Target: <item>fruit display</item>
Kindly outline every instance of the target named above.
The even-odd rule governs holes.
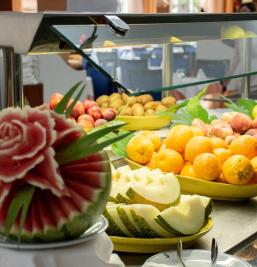
[[[138,96],[129,96],[125,93],[119,94],[121,93],[114,93],[109,96],[105,95],[100,96],[96,99],[96,103],[104,110],[107,108],[113,108],[116,112],[118,116],[152,116],[158,111],[163,111],[176,104],[175,98],[171,96],[165,97],[160,101],[154,101],[153,97],[149,94],[146,94]]]
[[[47,105],[33,108],[29,107],[22,108],[8,108],[1,110],[0,115],[0,198],[0,233],[6,237],[25,242],[44,242],[57,241],[75,238],[81,235],[87,229],[95,223],[104,210],[108,198],[111,185],[111,168],[107,154],[101,150],[108,145],[100,142],[96,143],[102,135],[118,129],[121,125],[106,127],[88,135],[74,122],[66,119],[69,115],[65,109],[69,99],[68,92],[54,110],[50,110]],[[109,144],[118,140],[116,138],[108,141]]]
[[[72,110],[69,118],[77,122],[83,129],[88,130],[101,125],[116,118],[116,110],[113,108],[102,108],[94,101],[87,99],[83,102],[79,101],[78,100]],[[59,93],[55,93],[51,95],[49,102],[49,108],[54,109],[63,98],[63,95]],[[72,99],[68,102],[67,108],[71,105],[74,100]]]
[[[143,131],[139,132],[129,140],[126,147],[127,157],[134,162],[144,165],[152,169],[157,168],[166,173],[172,172],[184,176],[197,178],[205,180],[231,184],[236,185],[241,185],[257,183],[257,140],[256,136],[249,135],[249,129],[255,130],[252,125],[245,127],[250,124],[245,117],[238,113],[226,114],[223,115],[221,119],[214,120],[210,125],[205,123],[199,119],[193,120],[192,126],[184,125],[176,125],[170,129],[167,135],[162,141],[154,131]],[[241,119],[237,119],[237,123],[233,120],[234,116]],[[241,122],[245,119],[245,123]],[[242,125],[239,128],[238,124]]]
[[[171,173],[165,174],[159,169],[150,170],[149,168],[145,167],[132,171],[128,165],[117,168],[113,173],[112,187],[109,200],[104,213],[109,222],[107,233],[112,236],[135,237],[145,238],[170,237],[192,235],[199,232],[205,224],[212,210],[212,202],[210,198],[197,195],[180,195],[180,186],[177,177]]]

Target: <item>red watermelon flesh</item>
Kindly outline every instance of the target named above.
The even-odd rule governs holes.
[[[36,188],[25,223],[24,230],[21,235],[21,239],[25,242],[38,241],[53,241],[73,238],[81,234],[87,228],[95,222],[97,217],[102,213],[108,198],[110,187],[111,178],[109,162],[103,159],[103,166],[99,170],[105,169],[106,171],[93,172],[85,170],[83,173],[82,169],[78,174],[77,172],[73,175],[71,171],[62,176],[64,180],[69,196],[65,196],[59,197],[55,195],[49,190],[43,190],[40,188]],[[3,204],[0,210],[0,219],[1,229],[3,229],[7,212],[9,206],[15,190],[11,190],[14,192],[4,199]],[[15,225],[11,230],[11,237],[17,239],[18,233],[18,218]],[[77,220],[78,217],[80,220],[80,224],[78,228],[79,232],[75,232],[77,228],[73,226],[73,221]],[[81,227],[81,216],[85,222],[85,228]],[[69,229],[69,224],[72,224],[72,230]],[[101,160],[96,163],[101,165]],[[71,163],[70,165],[71,169],[73,168]],[[77,165],[76,161],[73,165]]]

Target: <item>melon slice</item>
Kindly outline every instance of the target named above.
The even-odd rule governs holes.
[[[171,207],[163,211],[155,218],[157,222],[162,227],[171,233],[177,235],[191,235],[199,232],[203,225],[205,221],[205,208],[202,202],[201,197],[197,195],[194,195],[180,201],[180,203],[176,206]]]
[[[154,206],[160,210],[163,210],[175,204],[179,201],[180,193],[180,185],[177,178],[174,174],[171,173],[160,176],[157,183],[153,183],[147,184],[141,183],[131,184],[129,188],[126,193],[129,199],[131,199],[134,203],[143,204],[149,204]]]
[[[105,217],[108,219],[109,225],[107,231],[108,234],[114,236],[123,236],[127,237],[132,235],[131,234],[120,218],[117,211],[117,206],[121,205],[122,204],[111,203],[109,201],[104,212]]]
[[[212,211],[213,206],[213,202],[211,198],[204,196],[200,196],[202,203],[205,208],[205,216],[206,220],[208,218]],[[183,201],[190,198],[192,196],[188,195],[181,195],[181,201]]]
[[[131,213],[131,209],[132,205],[121,205],[117,206],[117,211],[121,220],[122,220],[123,224],[126,225],[127,228],[131,234],[135,237],[144,237],[144,235],[141,231],[139,227],[137,225]]]
[[[169,237],[173,236],[172,234],[161,227],[154,219],[160,212],[158,209],[151,205],[143,204],[134,204],[132,205],[131,206],[130,211],[135,222],[138,227],[142,233],[144,237],[153,237],[151,238],[160,237]]]

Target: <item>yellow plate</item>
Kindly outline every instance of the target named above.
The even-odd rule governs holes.
[[[123,126],[123,129],[126,130],[155,130],[160,129],[168,125],[171,121],[170,117],[168,116],[118,116],[117,119],[125,122],[128,125]]]
[[[193,244],[194,241],[198,239],[212,229],[213,225],[213,220],[209,217],[207,222],[205,226],[197,233],[193,235],[189,236],[185,236],[170,238],[137,238],[123,237],[111,236],[111,239],[114,245],[114,250],[123,252],[142,253],[153,253],[165,251],[175,248],[180,237],[183,243],[183,247],[188,247]]]
[[[197,194],[209,197],[213,199],[224,200],[234,201],[238,201],[251,198],[257,196],[257,184],[245,185],[235,185],[215,182],[207,181],[205,180],[177,175],[180,183],[181,192],[185,194]],[[126,158],[126,160],[131,169],[137,169],[143,167],[143,166]]]
[[[186,177],[178,175],[179,183],[180,181],[181,192],[187,194],[197,194],[207,196],[213,199],[225,200],[236,201],[242,200],[250,198],[257,196],[257,184],[245,185],[236,185],[214,182],[208,181],[200,179],[190,177]]]

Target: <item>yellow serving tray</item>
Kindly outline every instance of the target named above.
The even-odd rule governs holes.
[[[257,184],[243,185],[235,185],[223,183],[208,181],[205,180],[177,175],[178,179],[180,183],[181,193],[186,194],[197,194],[209,197],[213,199],[221,200],[238,201],[251,198],[257,196]],[[127,158],[126,160],[131,169],[137,169],[143,167],[143,166]]]
[[[128,124],[122,127],[125,130],[136,130],[134,131],[141,130],[155,130],[160,129],[164,127],[169,125],[171,121],[171,118],[168,116],[117,116],[117,120],[123,121],[124,122]]]
[[[114,250],[122,252],[141,253],[153,253],[165,251],[175,248],[180,237],[183,243],[183,247],[188,247],[193,244],[193,242],[200,238],[200,237],[204,235],[212,229],[213,225],[213,219],[209,217],[207,222],[205,226],[197,233],[193,235],[169,238],[137,238],[125,237],[111,236],[111,239],[114,245]]]

